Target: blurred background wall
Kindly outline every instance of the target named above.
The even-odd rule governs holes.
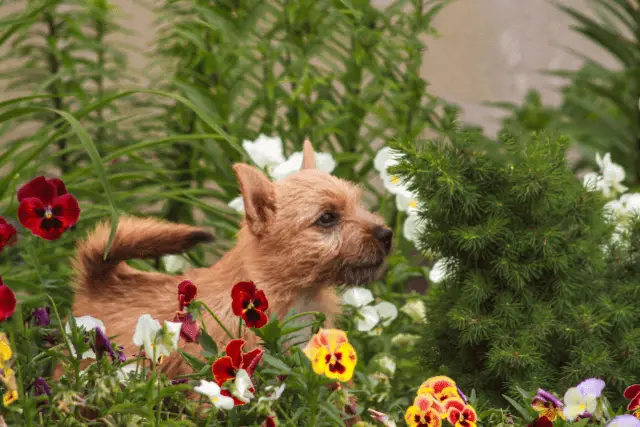
[[[607,64],[612,63],[604,54],[569,28],[569,19],[548,0],[457,0],[443,9],[435,24],[442,37],[429,41],[422,72],[431,84],[431,92],[462,106],[465,120],[484,126],[490,135],[496,131],[501,112],[481,105],[486,101],[508,101],[520,103],[527,89],[534,87],[541,91],[544,101],[554,104],[560,99],[555,90],[557,80],[540,74],[539,70],[548,69],[577,68],[582,63],[580,59],[566,51],[568,47],[602,60]],[[119,36],[117,41],[127,44],[133,52],[129,55],[132,68],[143,70],[148,60],[144,55],[155,38],[154,18],[150,8],[142,6],[138,0],[113,0],[121,11],[121,24],[136,33],[129,36]],[[565,4],[587,11],[587,0],[558,0]],[[391,0],[373,0],[374,4],[382,6],[389,4]],[[0,85],[0,99],[9,97]],[[1,10],[9,12],[16,8],[9,5]],[[151,5],[157,0],[145,0]]]

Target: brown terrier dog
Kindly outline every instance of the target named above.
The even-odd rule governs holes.
[[[125,217],[120,220],[116,235],[106,261],[103,258],[111,227],[103,222],[84,242],[78,245],[74,266],[76,274],[76,292],[73,310],[74,316],[91,315],[103,321],[108,335],[117,335],[116,341],[123,346],[128,357],[138,350],[131,341],[138,317],[147,313],[159,321],[172,320],[177,306],[177,285],[181,280],[190,279],[198,288],[198,298],[209,306],[230,331],[236,331],[238,319],[232,312],[231,288],[239,281],[253,281],[265,294],[269,302],[269,315],[274,312],[282,319],[292,308],[299,312],[309,310],[325,312],[330,323],[342,305],[333,288],[335,284],[367,284],[378,278],[392,245],[392,231],[384,225],[381,217],[371,213],[360,205],[361,190],[355,185],[315,169],[315,155],[310,141],[304,142],[302,171],[273,184],[259,169],[243,164],[234,165],[234,170],[240,185],[245,208],[245,217],[234,248],[212,267],[195,269],[178,276],[134,270],[124,262],[129,259],[158,257],[168,254],[182,253],[198,243],[214,241],[211,234],[198,228],[152,219]],[[190,369],[178,353],[164,360],[160,368],[170,376],[188,373]],[[229,338],[211,317],[206,316],[206,329],[221,349]],[[257,337],[244,327],[245,352],[257,346]],[[180,347],[191,354],[199,355],[199,345],[181,341]]]

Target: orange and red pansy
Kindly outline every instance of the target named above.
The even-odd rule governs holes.
[[[20,203],[18,209],[18,217],[21,224],[35,235],[47,240],[56,240],[69,228],[76,224],[80,216],[80,210],[79,205],[75,197],[68,193],[64,183],[58,178],[47,179],[43,176],[39,176],[18,189],[17,198]]]
[[[234,315],[242,317],[247,327],[252,328],[261,328],[268,322],[268,318],[265,313],[269,306],[268,301],[263,291],[257,289],[256,285],[252,282],[238,282],[232,289],[232,308]]]
[[[0,253],[5,246],[10,246],[14,244],[17,239],[17,231],[15,227],[7,222],[3,217],[0,217]]]
[[[539,417],[545,417],[554,422],[558,416],[564,420],[565,418],[563,411],[563,403],[557,398],[550,393],[542,389],[538,389],[537,394],[532,401],[532,407],[539,413]]]
[[[11,288],[4,284],[0,276],[0,321],[6,320],[14,314],[16,307],[17,300],[15,295]]]
[[[405,421],[409,427],[442,427],[442,419],[440,414],[444,411],[440,402],[431,395],[426,394],[424,395],[418,395],[414,400],[413,405],[408,408],[405,414]]]
[[[263,355],[263,349],[257,348],[247,353],[243,353],[242,349],[246,343],[243,339],[234,339],[229,342],[225,349],[226,355],[215,361],[212,366],[212,373],[217,384],[221,387],[228,381],[234,381],[239,370],[244,369],[251,378],[255,370]],[[236,406],[246,404],[235,397],[227,390],[222,390],[221,395],[232,397]],[[249,390],[253,394],[255,390],[252,386]]]
[[[638,418],[640,418],[640,384],[635,384],[626,388],[624,392],[624,397],[630,401],[627,407],[628,410],[633,412],[633,415]]]
[[[452,426],[457,427],[476,427],[477,415],[474,409],[470,406],[465,404],[461,398],[448,398],[443,404],[445,407],[447,419]]]
[[[336,379],[342,382],[347,382],[352,378],[357,362],[357,355],[353,346],[349,343],[345,332],[338,329],[320,329],[311,339],[303,351],[307,358],[311,361],[314,372],[319,375],[324,375],[332,379]]]

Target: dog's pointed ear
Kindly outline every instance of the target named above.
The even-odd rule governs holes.
[[[310,140],[308,138],[304,140],[303,149],[303,160],[301,169],[315,169],[316,167],[315,157],[315,153],[312,145]]]
[[[260,170],[252,166],[245,164],[234,164],[233,169],[240,185],[244,204],[245,217],[247,225],[252,233],[257,236],[263,235],[268,229],[275,216],[276,210],[276,197],[274,185]]]

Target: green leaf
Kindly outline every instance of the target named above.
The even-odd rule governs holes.
[[[147,407],[143,406],[138,403],[121,403],[113,406],[107,413],[112,414],[135,414],[141,416],[145,418],[150,419],[154,418],[153,414]]]
[[[198,358],[188,353],[187,353],[180,349],[177,349],[178,353],[182,355],[185,360],[194,370],[195,371],[199,371],[205,367],[206,365],[207,364]]]
[[[521,415],[524,419],[528,419],[531,417],[531,413],[528,411],[514,400],[508,396],[504,395],[502,395]]]
[[[206,331],[202,330],[199,339],[200,344],[203,349],[204,350],[213,355],[218,355],[218,348],[216,343]]]
[[[337,425],[341,426],[345,426],[344,421],[340,416],[340,414],[338,413],[336,408],[332,406],[328,403],[323,401],[318,403],[318,407],[333,420],[336,424]]]
[[[178,385],[173,385],[162,388],[158,393],[158,400],[168,396],[178,393],[189,391],[193,389],[191,385],[185,384],[176,384]]]
[[[279,359],[276,358],[266,353],[264,353],[262,357],[262,360],[266,363],[270,365],[278,370],[283,374],[286,374],[291,372],[291,368]]]

